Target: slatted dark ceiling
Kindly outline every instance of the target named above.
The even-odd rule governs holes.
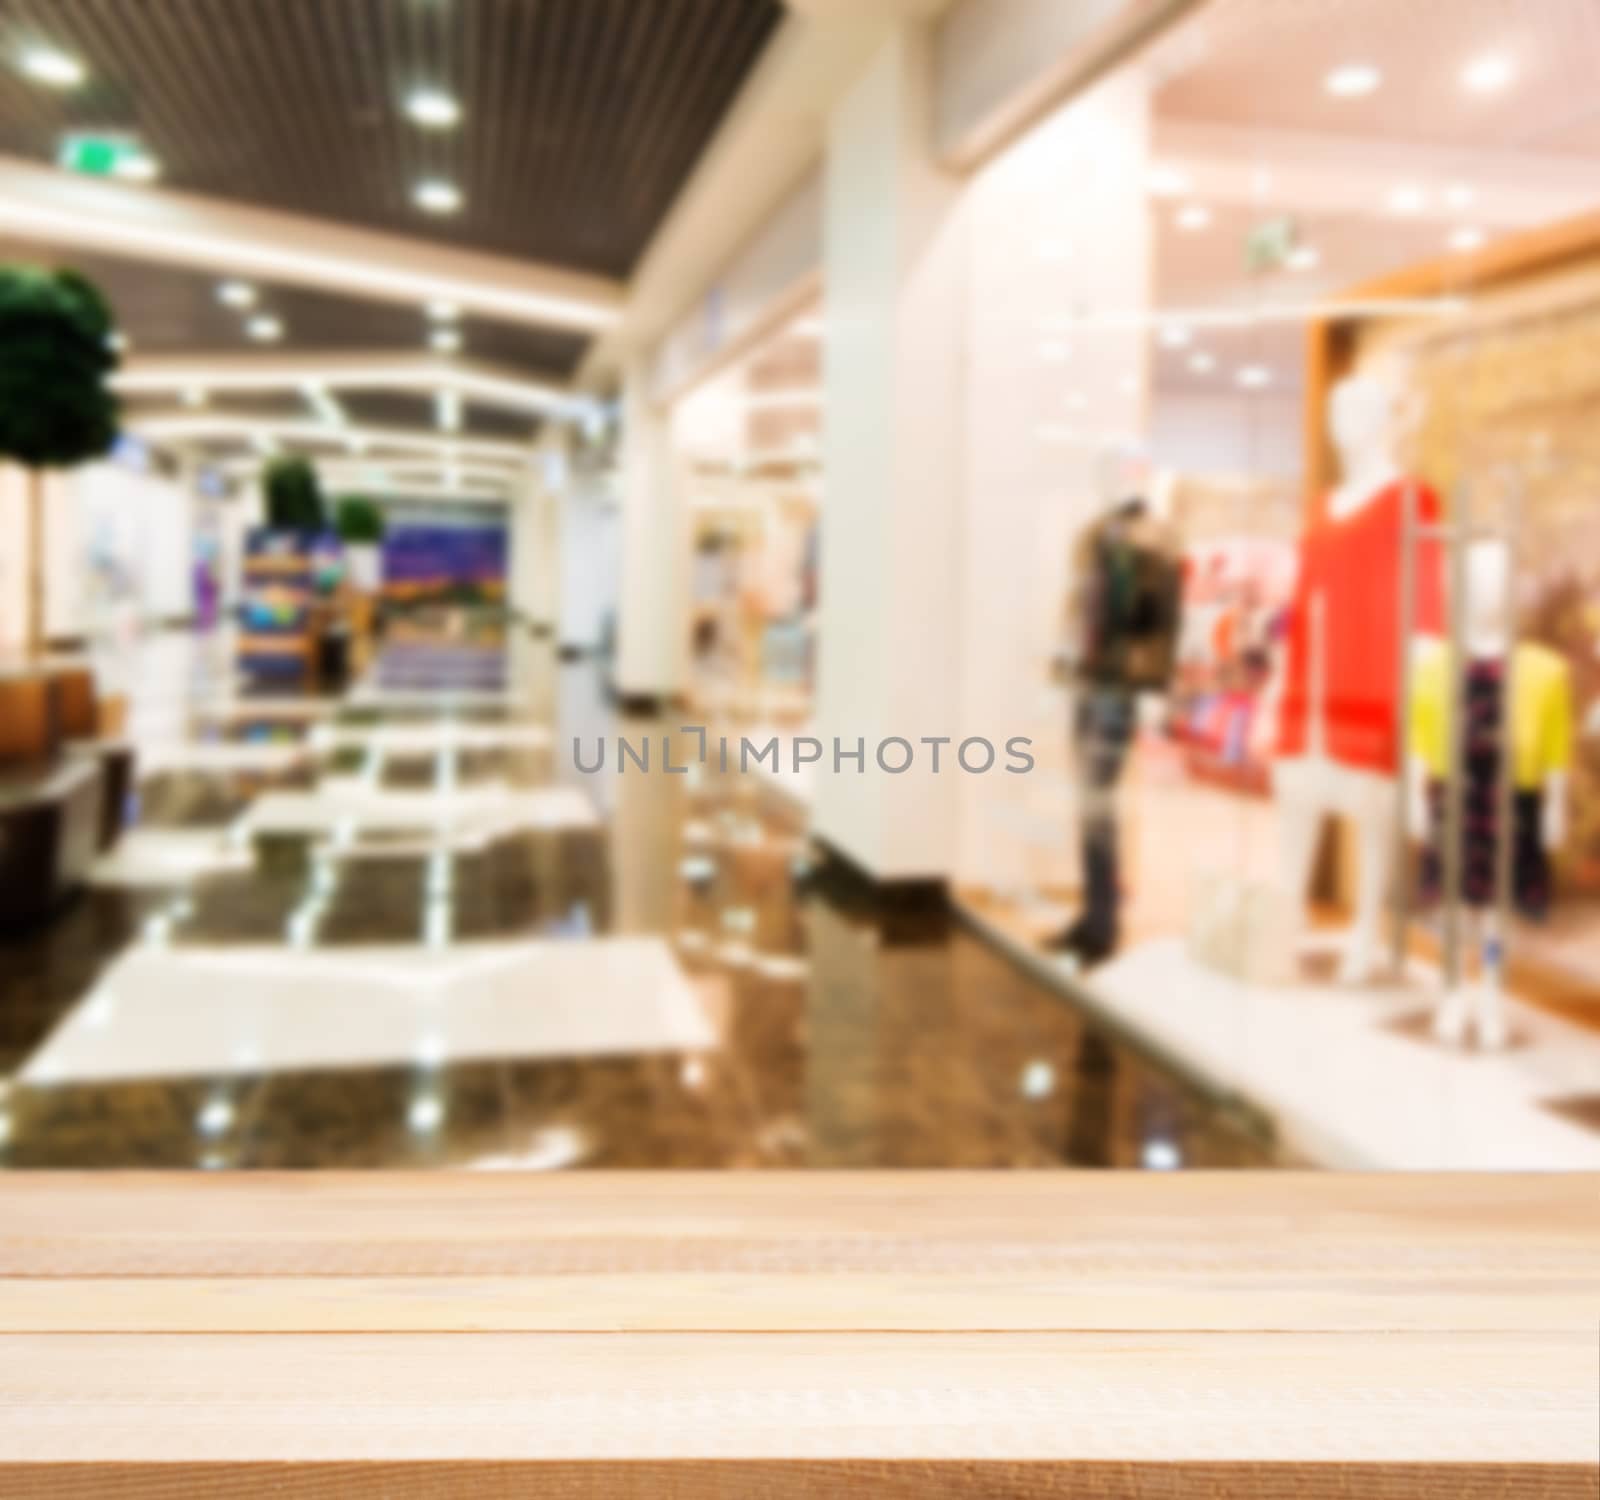
[[[76,127],[137,129],[171,186],[618,276],[634,265],[781,16],[780,0],[0,0],[0,152],[53,159],[63,130]],[[21,48],[43,42],[80,57],[91,76],[79,89],[58,92],[21,76],[15,63]],[[460,100],[464,117],[454,130],[428,132],[406,119],[403,97],[421,84],[444,86]],[[452,217],[433,217],[412,206],[411,189],[424,177],[447,177],[464,193],[464,209]]]
[[[0,264],[22,263],[71,266],[92,278],[110,301],[135,354],[178,354],[196,351],[236,352],[262,349],[424,352],[431,326],[421,310],[397,303],[361,301],[299,288],[257,283],[259,301],[251,311],[269,312],[282,320],[283,340],[271,346],[254,343],[244,333],[247,315],[222,304],[217,298],[218,276],[0,239]],[[531,377],[564,377],[573,370],[586,344],[582,335],[490,322],[466,315],[459,320],[463,356],[509,366]]]

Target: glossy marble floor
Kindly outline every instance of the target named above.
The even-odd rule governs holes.
[[[572,737],[670,732],[670,726],[617,721],[596,662],[561,663],[546,643],[519,638],[499,675],[362,682],[343,698],[250,697],[231,680],[225,644],[167,635],[149,643],[132,720],[142,769],[130,829],[88,889],[45,930],[0,937],[0,1162],[11,1167],[839,1167],[1260,1166],[1278,1159],[1262,1128],[1122,1045],[942,909],[885,908],[810,846],[795,805],[764,777],[579,772]]]

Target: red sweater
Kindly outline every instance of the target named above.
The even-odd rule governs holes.
[[[1401,538],[1405,488],[1415,485],[1418,524],[1436,524],[1442,512],[1437,494],[1420,480],[1401,479],[1345,519],[1332,519],[1325,499],[1300,542],[1299,569],[1288,624],[1288,656],[1280,719],[1278,755],[1288,757],[1308,753],[1312,704],[1312,601],[1320,594],[1323,600],[1323,750],[1333,761],[1393,775],[1399,764]],[[1415,615],[1407,634],[1442,634],[1445,627],[1443,549],[1435,538],[1415,543]]]

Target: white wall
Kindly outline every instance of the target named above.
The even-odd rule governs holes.
[[[822,251],[822,174],[819,168],[806,176],[724,268],[658,346],[648,377],[651,398],[658,401],[681,386],[724,350],[757,327],[774,304],[818,272]]]
[[[942,157],[965,164],[979,162],[1023,122],[1098,77],[1127,48],[1175,20],[1197,0],[955,0],[937,24],[934,123],[936,149]]]
[[[76,518],[76,550],[61,549],[52,559],[52,584],[68,594],[78,590],[74,609],[63,612],[62,628],[73,628],[65,622],[75,620],[79,630],[86,629],[93,606],[92,590],[82,587],[96,561],[128,571],[143,619],[158,622],[192,615],[194,550],[191,495],[180,482],[152,474],[143,474],[105,462],[73,471],[67,482]]]
[[[112,463],[100,463],[46,476],[46,633],[52,637],[91,634],[104,623],[105,609],[117,598],[139,619],[155,621],[187,616],[193,612],[192,498],[181,483]],[[29,544],[26,472],[9,464],[0,469],[0,646],[13,649],[22,644],[25,630],[27,564]]]

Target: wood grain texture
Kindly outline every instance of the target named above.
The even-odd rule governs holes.
[[[1418,1495],[1595,1496],[1600,1402],[1600,1183],[1591,1178],[881,1174],[594,1174],[549,1178],[457,1176],[14,1176],[0,1184],[0,1496],[179,1496],[732,1495]]]

